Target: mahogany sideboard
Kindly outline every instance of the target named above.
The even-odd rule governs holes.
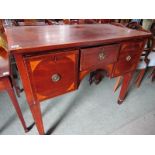
[[[89,73],[98,69],[106,71],[108,77],[112,78],[119,76],[123,76],[123,82],[118,101],[120,104],[124,99],[130,82],[134,71],[135,71],[145,44],[147,40],[151,35],[150,33],[143,32],[115,26],[110,24],[93,24],[89,25],[63,25],[41,26],[13,27],[5,29],[5,33],[8,44],[8,50],[15,58],[16,62],[21,78],[26,95],[27,100],[38,130],[40,134],[44,134],[44,130],[40,106],[40,102],[45,100],[77,89],[82,79]]]

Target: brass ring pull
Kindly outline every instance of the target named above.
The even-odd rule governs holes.
[[[51,78],[53,82],[58,82],[61,78],[62,77],[58,74],[53,74]]]
[[[100,61],[105,59],[105,55],[106,56],[104,52],[103,51],[99,53],[98,57]]]
[[[129,54],[126,58],[126,61],[130,61],[131,60],[131,56]]]

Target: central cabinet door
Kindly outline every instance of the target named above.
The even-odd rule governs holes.
[[[52,97],[60,95],[76,89],[77,88],[78,66],[78,50],[74,50],[76,51],[56,52],[58,53],[47,54],[35,56],[25,57],[25,63],[27,67],[28,73],[32,84],[32,88],[37,97],[39,101]]]

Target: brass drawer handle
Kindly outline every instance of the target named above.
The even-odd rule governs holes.
[[[104,49],[101,50],[103,51],[99,53],[98,57],[100,61],[105,59],[105,55],[106,56],[104,52]]]
[[[58,74],[53,74],[51,78],[53,82],[58,82],[61,78],[62,77]]]
[[[129,54],[126,58],[126,61],[130,61],[131,60],[131,56]]]

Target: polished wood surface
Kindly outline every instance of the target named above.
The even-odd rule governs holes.
[[[118,104],[124,101],[133,73],[135,70],[147,39],[151,34],[146,32],[142,32],[108,24],[95,24],[85,25],[64,25],[36,27],[32,26],[7,28],[6,33],[9,50],[15,58],[23,84],[29,106],[36,124],[38,130],[40,134],[45,134],[44,129],[40,107],[40,102],[46,99],[72,91],[78,88],[81,81],[86,75],[90,73],[90,78],[89,80],[90,84],[94,81],[97,85],[104,76],[112,77],[123,76],[123,83],[118,100]]]
[[[136,56],[127,56],[125,59],[119,60],[115,66],[114,72],[113,73],[113,77],[120,76],[121,75],[129,72],[135,70],[139,61],[139,56],[141,55],[134,55]],[[128,62],[127,58],[129,57],[130,60]]]
[[[6,34],[8,42],[8,48],[10,51],[19,52],[28,52],[33,51],[31,52],[39,51],[56,49],[72,47],[85,46],[92,45],[90,46],[103,43],[102,44],[113,42],[121,41],[130,39],[146,37],[150,36],[150,33],[142,32],[125,28],[123,28],[109,24],[93,24],[89,25],[89,24],[82,25],[78,24],[80,25],[64,25],[40,26],[34,26],[18,27],[6,28]]]
[[[141,55],[141,51],[143,50],[146,40],[136,40],[134,41],[126,41],[121,44],[121,46],[120,53],[118,57],[118,61],[115,66],[114,72],[113,73],[113,77],[130,72],[134,70],[136,70],[138,62],[139,62],[139,59]]]
[[[33,81],[33,87],[35,87],[37,98],[39,101],[44,100],[48,98],[57,96],[68,92],[77,89],[78,66],[78,51],[67,51],[69,52],[64,52],[51,54],[47,54],[39,56],[26,57],[25,59],[25,63],[26,63],[30,79]],[[47,83],[45,84],[43,86],[43,83]],[[40,75],[42,74],[43,76]]]
[[[108,64],[113,63],[117,61],[118,51],[119,53],[120,44],[114,44],[112,45],[102,46],[91,48],[89,48],[81,49],[81,60],[80,69],[81,71],[84,70],[92,68],[94,66],[99,66],[101,64],[103,67],[103,64]]]
[[[134,42],[132,41],[123,42],[123,43],[120,50],[121,54],[120,54],[118,59],[120,60],[125,58],[130,55],[133,56],[137,54],[135,51],[139,51],[143,48],[143,44],[144,44],[142,40],[138,40],[138,41],[135,40]]]

